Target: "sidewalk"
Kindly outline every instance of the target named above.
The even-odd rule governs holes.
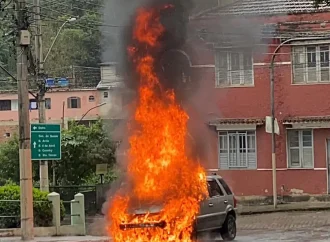
[[[111,240],[110,239],[106,237],[88,236],[72,236],[68,237],[35,237],[35,239],[30,242],[108,242]],[[3,237],[5,238],[0,238],[0,242],[20,242],[22,241],[21,238],[17,237]]]
[[[241,215],[259,214],[268,213],[280,212],[301,211],[313,211],[330,210],[330,202],[295,202],[291,203],[283,204],[278,204],[277,208],[275,210],[273,206],[274,205],[253,205],[247,206],[248,205],[241,206],[243,205],[238,205],[238,213]]]

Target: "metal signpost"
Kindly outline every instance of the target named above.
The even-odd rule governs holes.
[[[31,124],[31,160],[61,160],[61,128],[60,124]]]
[[[103,184],[103,177],[106,173],[107,174],[108,169],[108,165],[106,164],[97,164],[96,167],[96,175],[100,175],[101,180],[101,184]]]

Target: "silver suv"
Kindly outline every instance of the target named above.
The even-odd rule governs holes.
[[[195,239],[205,232],[216,236],[220,235],[226,241],[231,241],[235,239],[236,235],[236,207],[237,201],[229,187],[222,177],[216,174],[212,174],[207,176],[208,189],[209,193],[209,197],[202,201],[200,205],[200,211],[194,224],[194,232],[192,236]],[[165,228],[167,224],[163,221],[155,223],[123,224],[120,225],[120,229],[125,230],[137,228],[150,228],[154,227]],[[161,208],[157,206],[152,206],[147,209],[136,209],[133,216],[138,216],[160,212]]]
[[[205,232],[211,232],[216,235],[220,233],[221,237],[226,241],[231,241],[235,239],[236,235],[236,209],[237,201],[234,196],[231,190],[227,184],[222,177],[216,174],[208,175],[207,178],[209,197],[205,200],[201,202],[200,208],[200,212],[197,218],[195,226],[196,235]]]

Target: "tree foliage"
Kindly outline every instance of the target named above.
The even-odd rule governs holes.
[[[102,18],[99,10],[102,8],[102,1],[98,0],[81,1],[71,0],[61,1],[56,4],[55,1],[48,0],[43,2],[43,5],[41,9],[43,22],[42,33],[43,31],[44,54],[45,56],[48,51],[54,38],[65,21],[71,18],[77,18],[77,20],[73,22],[69,22],[65,24],[56,41],[45,64],[46,69],[48,74],[55,76],[59,76],[68,75],[68,67],[73,66],[80,66],[97,67],[101,61],[101,46],[100,48],[101,35],[99,27],[102,23]]]
[[[19,141],[17,135],[14,135],[11,139],[4,143],[0,145],[0,165],[3,169],[0,169],[0,185],[3,185],[10,181],[14,182],[15,184],[19,184]],[[38,164],[34,162],[33,165],[33,180],[36,181],[39,179],[38,176],[39,172],[38,171]]]
[[[330,5],[330,0],[314,0],[314,4],[318,7],[319,5],[324,3],[328,5]]]
[[[109,181],[115,178],[115,175],[111,169],[115,163],[115,146],[106,133],[102,130],[102,122],[100,121],[90,127],[88,127],[81,125],[73,125],[70,129],[62,131],[62,160],[57,162],[55,168],[57,185],[73,185],[90,184],[97,181],[97,177],[95,174],[96,164],[105,163],[109,165],[109,174],[106,175]],[[4,185],[9,180],[13,181],[15,184],[19,184],[19,154],[18,137],[14,136],[8,141],[0,145],[0,185]],[[39,162],[33,162],[33,179],[35,184],[38,184],[39,178]],[[52,168],[50,165],[49,174],[50,178],[52,175]]]
[[[20,187],[14,184],[7,184],[4,186],[0,187],[0,216],[16,216],[18,217],[8,218],[9,217],[0,218],[0,228],[18,228],[20,224],[20,203],[15,201],[20,201]],[[33,191],[33,196],[34,204],[33,202],[34,222],[34,226],[43,227],[52,225],[52,207],[50,202],[47,197],[47,193],[46,193],[34,188]],[[61,203],[61,219],[63,219],[65,214],[65,210],[62,201]],[[3,200],[11,200],[9,202]]]
[[[63,131],[62,138],[62,160],[57,163],[56,167],[57,185],[78,185],[85,184],[95,176],[96,164],[106,163],[111,169],[115,162],[115,146],[106,133],[102,130],[102,122],[99,121],[90,127],[88,127],[81,125],[73,125],[70,129]]]
[[[87,0],[89,1],[66,0],[60,1],[50,0],[41,1],[40,13],[41,12],[43,52],[45,56],[60,28],[66,20],[74,17],[78,19],[73,22],[65,24],[56,41],[45,64],[45,73],[54,76],[68,76],[68,71],[70,66],[81,66],[98,67],[101,60],[100,40],[101,42],[100,26],[102,23],[102,16],[101,11],[104,0]],[[0,33],[0,63],[13,73],[15,73],[16,67],[15,61],[16,51],[13,41],[15,38],[16,33],[12,31],[15,25],[12,11],[12,1],[5,0],[4,4],[0,5]],[[33,18],[35,9],[32,0],[27,0],[27,12],[30,22],[30,31],[32,35],[31,39],[33,42],[36,32],[36,24]],[[0,77],[7,76],[0,69]]]

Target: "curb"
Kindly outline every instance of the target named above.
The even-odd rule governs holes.
[[[305,207],[303,208],[281,208],[268,210],[252,211],[242,211],[237,213],[240,215],[252,215],[265,214],[276,213],[291,212],[308,211],[323,211],[330,210],[330,207]]]

